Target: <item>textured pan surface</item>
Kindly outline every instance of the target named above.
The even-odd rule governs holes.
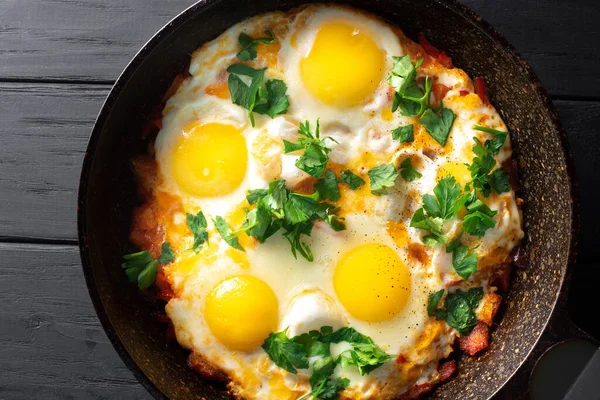
[[[435,391],[431,397],[438,399],[479,399],[491,397],[519,367],[536,343],[551,314],[573,252],[576,213],[569,155],[565,147],[565,138],[549,98],[528,66],[494,30],[467,9],[451,0],[440,2],[433,0],[380,0],[365,2],[353,0],[344,2],[381,16],[400,27],[413,39],[422,30],[434,45],[448,53],[457,65],[472,77],[483,76],[488,86],[492,100],[510,129],[515,155],[520,165],[522,196],[525,200],[525,228],[531,262],[530,270],[518,271],[498,328],[493,332],[491,346],[482,356],[461,363],[458,376]],[[185,351],[175,344],[167,344],[163,327],[149,317],[153,310],[140,296],[136,286],[128,284],[120,267],[121,255],[132,249],[127,238],[132,208],[137,204],[133,179],[127,160],[142,149],[138,133],[174,77],[186,67],[191,52],[204,42],[214,38],[231,25],[247,17],[272,10],[292,8],[303,3],[297,0],[240,2],[232,0],[214,0],[197,3],[166,26],[137,55],[121,76],[107,99],[94,128],[84,162],[79,195],[79,235],[84,273],[97,313],[113,344],[127,365],[146,388],[156,397],[212,399],[227,398],[221,386],[207,383],[187,367]]]

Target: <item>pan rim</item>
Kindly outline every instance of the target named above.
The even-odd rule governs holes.
[[[97,116],[87,145],[82,165],[78,193],[77,210],[78,247],[86,285],[96,313],[106,334],[122,361],[147,391],[156,399],[167,399],[165,395],[142,370],[127,350],[113,327],[97,289],[92,269],[87,238],[86,208],[89,177],[93,162],[94,152],[103,129],[115,103],[129,80],[143,61],[161,42],[198,13],[221,2],[223,0],[201,0],[186,8],[155,33],[140,49],[127,64],[114,83]],[[566,265],[561,266],[561,275],[557,291],[550,307],[551,312],[543,323],[541,331],[528,352],[523,357],[520,363],[490,395],[488,399],[497,394],[516,373],[536,347],[552,316],[558,300],[568,279],[569,271],[576,260],[579,229],[579,192],[574,165],[566,134],[562,127],[557,113],[550,96],[531,67],[509,42],[490,24],[468,7],[457,0],[433,0],[458,14],[486,34],[506,52],[532,85],[533,91],[546,110],[549,121],[558,135],[562,154],[565,162],[567,183],[570,192],[567,196],[570,200],[570,236]]]

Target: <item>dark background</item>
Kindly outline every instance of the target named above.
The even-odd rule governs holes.
[[[155,31],[194,1],[187,0],[0,0],[0,399],[59,398],[116,398],[129,399],[150,397],[120,361],[101,328],[89,299],[81,270],[76,239],[76,195],[81,162],[94,119],[113,82],[134,54]],[[532,66],[552,96],[571,146],[581,192],[581,229],[579,258],[568,303],[571,315],[579,326],[600,340],[597,308],[600,273],[600,144],[600,1],[516,0],[462,0],[507,37]]]

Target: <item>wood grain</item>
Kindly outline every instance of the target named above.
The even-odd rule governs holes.
[[[0,150],[0,191],[3,195],[4,206],[0,208],[0,236],[53,240],[76,240],[76,218],[75,209],[80,165],[93,122],[108,90],[107,86],[73,84],[65,85],[0,83],[0,120],[3,132]],[[595,238],[600,237],[600,217],[596,210],[595,199],[600,198],[600,189],[597,184],[597,173],[600,169],[600,143],[597,138],[597,128],[600,124],[600,102],[559,100],[555,102],[571,144],[581,187],[582,227],[580,254],[580,262],[594,262],[600,258],[600,248],[594,244]]]
[[[0,314],[0,399],[25,399],[147,399],[152,398],[126,368],[119,358],[105,335],[93,309],[84,281],[77,247],[0,243],[0,303],[2,307]]]
[[[17,79],[112,82],[142,45],[159,29],[173,17],[193,3],[193,0],[150,0],[146,1],[132,0],[108,1],[86,0],[5,0],[0,3],[0,75],[4,80]],[[551,0],[542,3],[538,0],[501,1],[462,0],[463,2],[490,22],[515,45],[517,49],[530,63],[553,95],[598,97],[597,89],[600,85],[598,42],[600,38],[600,25],[596,22],[600,12],[600,2],[592,0],[579,0],[569,1]]]
[[[2,196],[2,206],[0,210],[0,236],[52,239],[76,239],[76,221],[75,216],[78,181],[82,160],[95,118],[109,89],[105,86],[81,85],[52,85],[0,83],[0,126],[1,133],[0,158],[0,192]]]

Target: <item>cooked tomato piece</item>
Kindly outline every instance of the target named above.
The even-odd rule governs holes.
[[[422,396],[429,392],[433,389],[433,384],[429,383],[425,383],[417,385],[410,388],[397,399],[400,400],[408,400],[417,399]]]
[[[457,370],[457,365],[455,360],[445,362],[438,367],[439,378],[439,382],[444,382],[448,380]]]
[[[481,351],[485,349],[489,346],[489,338],[490,332],[489,328],[486,324],[482,322],[478,322],[469,335],[462,337],[458,339],[460,349],[469,355],[472,356]]]
[[[451,88],[447,86],[436,82],[437,83],[433,83],[432,87],[432,91],[435,99],[435,105],[439,104],[439,103],[445,96],[450,89]]]
[[[486,87],[483,78],[477,76],[474,80],[474,90],[476,94],[478,94],[484,104],[489,104],[489,99],[487,95]]]
[[[227,381],[228,377],[225,372],[224,372],[213,365],[206,359],[198,353],[192,350],[188,358],[187,362],[189,367],[193,369],[206,379],[220,381]]]

